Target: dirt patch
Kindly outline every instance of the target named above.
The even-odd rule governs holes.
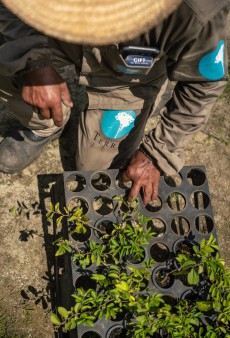
[[[32,165],[18,174],[10,175],[0,173],[1,190],[0,203],[1,212],[0,233],[0,253],[1,269],[0,288],[1,292],[0,303],[0,338],[50,338],[54,336],[52,326],[49,319],[52,304],[54,304],[53,293],[54,288],[53,263],[52,227],[46,220],[45,215],[50,200],[49,191],[52,184],[57,179],[57,175],[65,170],[74,170],[74,154],[72,150],[76,141],[76,132],[74,127],[79,112],[84,105],[84,90],[76,86],[76,79],[72,78],[70,85],[71,91],[75,98],[75,108],[69,125],[65,130],[59,141],[52,142]],[[230,133],[229,95],[228,90],[215,106],[208,124],[204,131],[199,133],[194,137],[193,141],[186,150],[186,165],[205,165],[207,172],[220,247],[223,258],[230,264],[229,198],[230,184],[230,157],[229,153]],[[19,125],[7,109],[1,106],[0,127],[0,138],[4,137],[8,131]],[[151,120],[146,128],[152,128],[156,121]],[[66,74],[68,78],[70,70],[67,70]]]

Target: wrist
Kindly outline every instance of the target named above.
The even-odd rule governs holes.
[[[151,161],[154,166],[159,170],[162,175],[163,173],[163,172],[161,168],[159,166],[155,158],[152,156],[151,155],[148,151],[144,146],[142,143],[139,147],[139,151],[143,153],[146,157],[147,158]]]
[[[25,68],[16,73],[16,75],[15,76],[19,85],[23,86],[26,79],[28,77],[33,73],[37,71],[41,70],[48,67],[52,67],[51,61],[48,57],[47,59],[44,59],[32,62]]]

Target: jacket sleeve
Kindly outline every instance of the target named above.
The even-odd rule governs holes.
[[[0,72],[1,76],[13,76],[18,74],[22,75],[28,72],[44,67],[48,65],[52,65],[57,68],[71,63],[63,52],[58,48],[55,45],[49,37],[42,35],[42,34],[26,24],[13,14],[0,3],[0,35],[1,39],[0,52]]]
[[[160,168],[167,174],[172,175],[181,170],[184,164],[184,149],[195,133],[203,129],[207,122],[211,110],[214,104],[226,85],[226,81],[216,81],[214,82],[204,82],[196,83],[178,82],[175,88],[172,99],[167,104],[161,112],[161,119],[156,128],[147,135],[145,137],[141,146],[143,152],[147,152],[157,163]]]
[[[227,82],[227,73],[226,32],[226,22],[228,10],[224,7],[210,20],[204,25],[198,24],[199,31],[187,36],[183,36],[180,43],[177,42],[177,46],[168,51],[168,60],[167,69],[169,79],[177,82],[173,92],[173,96],[163,109],[161,113],[161,119],[156,128],[143,138],[143,142],[140,147],[143,152],[157,162],[158,166],[167,174],[172,175],[179,171],[184,166],[184,157],[183,152],[185,147],[189,142],[194,134],[203,128],[207,122],[211,110],[217,99],[222,93]]]

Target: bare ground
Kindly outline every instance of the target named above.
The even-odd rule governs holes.
[[[70,126],[66,128],[60,140],[49,145],[38,159],[29,167],[17,174],[11,175],[0,173],[1,190],[0,203],[1,216],[0,229],[0,259],[1,263],[0,294],[0,338],[50,338],[54,336],[49,319],[53,290],[53,264],[52,227],[46,220],[45,216],[49,201],[49,191],[58,174],[66,170],[74,169],[74,157],[71,151],[75,138],[74,124],[78,112],[83,103],[84,91],[77,88],[73,80],[70,84],[73,94],[78,90],[79,94],[76,99],[74,111]],[[230,163],[229,145],[230,141],[230,116],[229,112],[230,96],[228,91],[224,96],[220,98],[215,107],[205,131],[199,133],[194,137],[193,141],[186,150],[186,164],[191,165],[202,164],[206,166],[216,225],[222,256],[230,267],[230,232],[229,223],[230,213],[229,209]],[[0,138],[4,137],[8,131],[19,125],[9,111],[1,105],[0,128]],[[149,121],[148,128],[154,125],[155,121]]]

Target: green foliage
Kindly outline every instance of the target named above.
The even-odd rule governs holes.
[[[61,212],[59,204],[53,205],[51,204],[49,213],[47,213],[47,219],[50,220],[55,219],[57,227],[61,225],[63,219],[66,219],[70,227],[69,234],[77,233],[80,234],[86,232],[86,226],[97,232],[105,242],[105,244],[96,243],[95,241],[90,241],[90,243],[85,243],[86,249],[81,249],[77,243],[73,246],[70,241],[61,237],[57,239],[54,243],[58,248],[56,256],[62,255],[68,252],[72,254],[75,262],[77,262],[80,267],[84,268],[91,264],[96,263],[97,267],[101,264],[106,266],[111,259],[117,264],[129,259],[137,262],[143,260],[145,256],[144,247],[148,244],[149,240],[153,237],[154,233],[149,229],[145,231],[143,230],[149,220],[149,218],[143,216],[138,213],[137,218],[129,217],[127,213],[123,214],[121,222],[113,225],[113,230],[111,234],[103,232],[99,229],[92,226],[89,218],[83,214],[82,208],[78,208],[72,212],[66,208]],[[128,209],[136,200],[130,202],[132,203],[124,202]],[[121,197],[117,197],[117,200],[121,201]],[[137,205],[135,204],[135,210],[137,209]]]
[[[54,217],[59,227],[65,218],[70,228],[69,232],[84,233],[86,226],[97,232],[103,242],[99,243],[93,240],[84,242],[83,245],[73,244],[70,239],[59,237],[54,243],[57,248],[56,255],[71,254],[75,263],[83,269],[92,264],[100,267],[100,273],[95,273],[89,276],[97,285],[96,291],[92,289],[77,288],[72,296],[76,302],[69,310],[59,306],[56,313],[51,313],[51,320],[56,328],[61,327],[66,331],[74,329],[79,324],[93,326],[95,322],[103,316],[107,319],[116,319],[120,315],[129,314],[132,319],[128,325],[128,335],[137,338],[149,337],[162,330],[167,338],[230,338],[230,273],[224,266],[224,262],[219,255],[219,248],[213,235],[208,239],[203,239],[198,246],[194,245],[187,253],[179,253],[176,258],[179,267],[168,273],[177,276],[186,275],[188,283],[196,290],[201,290],[204,282],[206,286],[205,291],[201,298],[198,292],[194,299],[180,300],[173,306],[165,302],[161,294],[154,293],[148,287],[148,283],[154,262],[152,259],[144,260],[141,267],[129,265],[129,261],[139,261],[144,259],[144,248],[155,234],[145,226],[150,219],[138,214],[134,219],[133,210],[137,211],[136,201],[125,202],[120,195],[113,200],[124,203],[126,208],[119,222],[113,224],[113,229],[109,232],[102,231],[92,226],[90,221],[80,208],[72,212],[66,208],[61,212],[59,205],[51,205],[51,209],[47,216],[50,220]],[[207,324],[202,320],[211,313],[216,319]]]

